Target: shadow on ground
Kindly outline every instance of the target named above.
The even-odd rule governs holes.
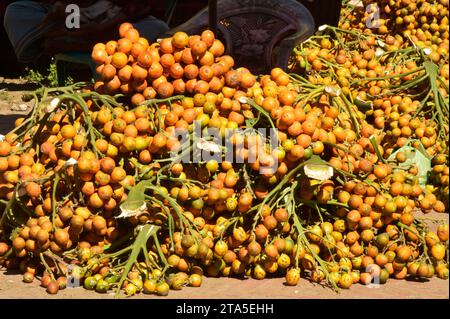
[[[2,90],[4,89],[8,91],[29,91],[36,90],[39,86],[39,85],[31,83],[21,83],[15,82],[17,83],[11,82],[3,82],[5,83],[0,83],[0,90]]]
[[[14,127],[15,120],[20,117],[23,117],[23,115],[19,114],[14,114],[10,115],[0,115],[0,134],[2,134],[4,135],[11,131]]]

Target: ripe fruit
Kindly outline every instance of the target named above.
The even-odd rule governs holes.
[[[46,291],[48,292],[46,293],[53,294],[57,294],[59,289],[59,286],[57,282],[55,281],[51,281],[48,285]]]
[[[445,257],[446,252],[446,248],[443,244],[439,243],[431,247],[431,253],[434,258],[438,261],[443,260]]]
[[[112,65],[117,69],[121,69],[127,65],[128,59],[125,53],[121,52],[116,52],[112,57]]]
[[[130,295],[143,293],[165,295],[172,289],[201,286],[203,272],[210,276],[285,277],[286,285],[298,285],[301,273],[309,280],[348,289],[354,283],[386,282],[390,276],[400,280],[410,276],[448,278],[447,254],[448,226],[440,225],[435,234],[416,222],[414,211],[418,206],[424,213],[448,211],[448,151],[445,139],[449,125],[436,124],[438,103],[444,103],[441,112],[446,112],[448,70],[445,25],[446,8],[441,4],[390,2],[379,9],[391,18],[380,20],[381,26],[354,39],[354,31],[365,24],[355,21],[357,7],[342,24],[333,34],[346,33],[338,44],[325,33],[304,43],[294,50],[293,64],[302,69],[295,75],[278,68],[257,76],[225,54],[224,44],[209,30],[189,37],[184,31],[149,44],[130,23],[119,26],[120,39],[94,45],[92,55],[99,78],[93,86],[47,90],[48,102],[37,96],[41,111],[15,121],[16,129],[0,140],[0,198],[6,209],[1,222],[0,265],[22,270],[24,282],[31,282],[36,275],[50,292],[65,289],[68,278],[77,277],[87,289],[103,293],[114,287]],[[402,49],[413,40],[419,50],[423,45],[415,40],[428,43],[430,61],[439,69],[438,92],[431,92],[436,99],[419,101],[430,75],[416,49]],[[423,187],[422,169],[414,160],[411,166],[409,148],[430,154],[432,167],[427,186]],[[394,20],[406,30],[408,41],[396,34],[384,36],[383,53],[374,33],[385,33]],[[276,136],[265,136],[255,128],[276,128]],[[69,276],[63,257],[78,274]],[[195,151],[202,151],[201,161],[189,157]],[[369,17],[361,10],[361,22]],[[205,136],[214,130],[217,136]]]
[[[289,269],[285,276],[286,282],[287,285],[292,286],[296,286],[298,283],[300,279],[300,270],[297,268],[291,268],[293,269]]]

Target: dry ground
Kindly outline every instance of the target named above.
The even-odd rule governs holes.
[[[435,277],[429,281],[423,282],[390,279],[386,284],[373,289],[362,285],[353,285],[351,289],[342,291],[338,294],[328,288],[312,283],[305,279],[301,279],[300,283],[295,287],[285,286],[283,278],[260,280],[249,279],[244,280],[229,278],[205,278],[201,288],[187,287],[180,291],[171,291],[168,298],[181,299],[202,299],[206,298],[215,299],[331,299],[339,298],[354,299],[360,298],[367,299],[449,299],[449,282]],[[37,281],[31,284],[24,284],[21,280],[22,276],[18,274],[7,274],[0,272],[0,299],[18,298],[25,299],[41,299],[46,298],[59,299],[85,299],[114,298],[114,293],[106,294],[100,294],[80,288],[68,288],[59,292],[56,296],[49,295],[39,285]],[[139,294],[132,298],[161,298],[151,295]]]
[[[31,102],[26,103],[22,101],[22,93],[31,86],[24,81],[19,79],[7,79],[0,77],[0,134],[4,134],[11,130],[14,126],[14,122],[18,117],[26,115],[31,110],[32,106]]]

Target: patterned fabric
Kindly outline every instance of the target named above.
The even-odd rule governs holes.
[[[90,23],[94,22],[99,23],[103,23],[113,18],[119,14],[123,9],[112,1],[102,0],[96,2],[88,7],[80,8],[80,17],[81,23]]]
[[[49,4],[45,4],[34,1],[16,1],[7,7],[4,18],[4,26],[19,61],[24,63],[28,63],[40,57],[42,53],[42,49],[35,42],[44,34],[54,27],[54,24],[50,23],[46,25],[42,25],[42,21],[48,13],[51,7]]]
[[[55,1],[15,1],[7,7],[4,18],[4,22],[5,30],[14,48],[18,60],[23,63],[28,63],[37,60],[43,54],[42,39],[46,34],[58,25],[62,25],[64,21],[55,21],[51,20],[45,23],[45,18],[52,9]],[[124,1],[120,0],[84,1],[69,0],[67,1],[58,1],[66,4],[71,3],[80,5],[80,18],[82,23],[99,23],[106,22],[120,13],[126,16],[124,21],[128,21],[132,22],[142,35],[152,41],[159,35],[167,31],[168,27],[164,22],[154,17],[152,10],[159,11],[155,8],[161,7],[164,1],[146,0],[130,0]],[[67,42],[71,43],[79,41],[90,41],[85,38],[82,39],[67,37]],[[157,7],[154,3],[158,3]]]

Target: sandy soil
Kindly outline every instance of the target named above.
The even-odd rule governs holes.
[[[202,299],[206,298],[215,299],[332,299],[340,298],[357,299],[449,299],[449,282],[435,277],[428,281],[421,282],[390,279],[385,285],[381,285],[377,288],[371,288],[358,284],[353,286],[348,290],[343,290],[339,293],[335,293],[331,289],[312,283],[305,279],[301,279],[300,283],[295,287],[284,286],[284,278],[268,279],[260,281],[249,279],[243,280],[231,278],[205,278],[201,288],[187,287],[180,291],[171,291],[167,298],[180,299]],[[13,299],[17,298],[30,299],[44,299],[48,298],[55,299],[109,299],[114,298],[114,293],[101,294],[86,290],[80,287],[76,288],[68,288],[59,292],[56,296],[48,295],[43,287],[39,287],[38,280],[28,285],[21,282],[22,276],[18,274],[7,274],[0,272],[0,299]],[[131,298],[161,298],[153,295],[139,294]]]
[[[14,128],[14,121],[19,117],[28,114],[33,107],[32,102],[23,102],[22,97],[24,91],[29,89],[33,86],[20,79],[7,79],[0,77],[0,134],[4,134]]]

